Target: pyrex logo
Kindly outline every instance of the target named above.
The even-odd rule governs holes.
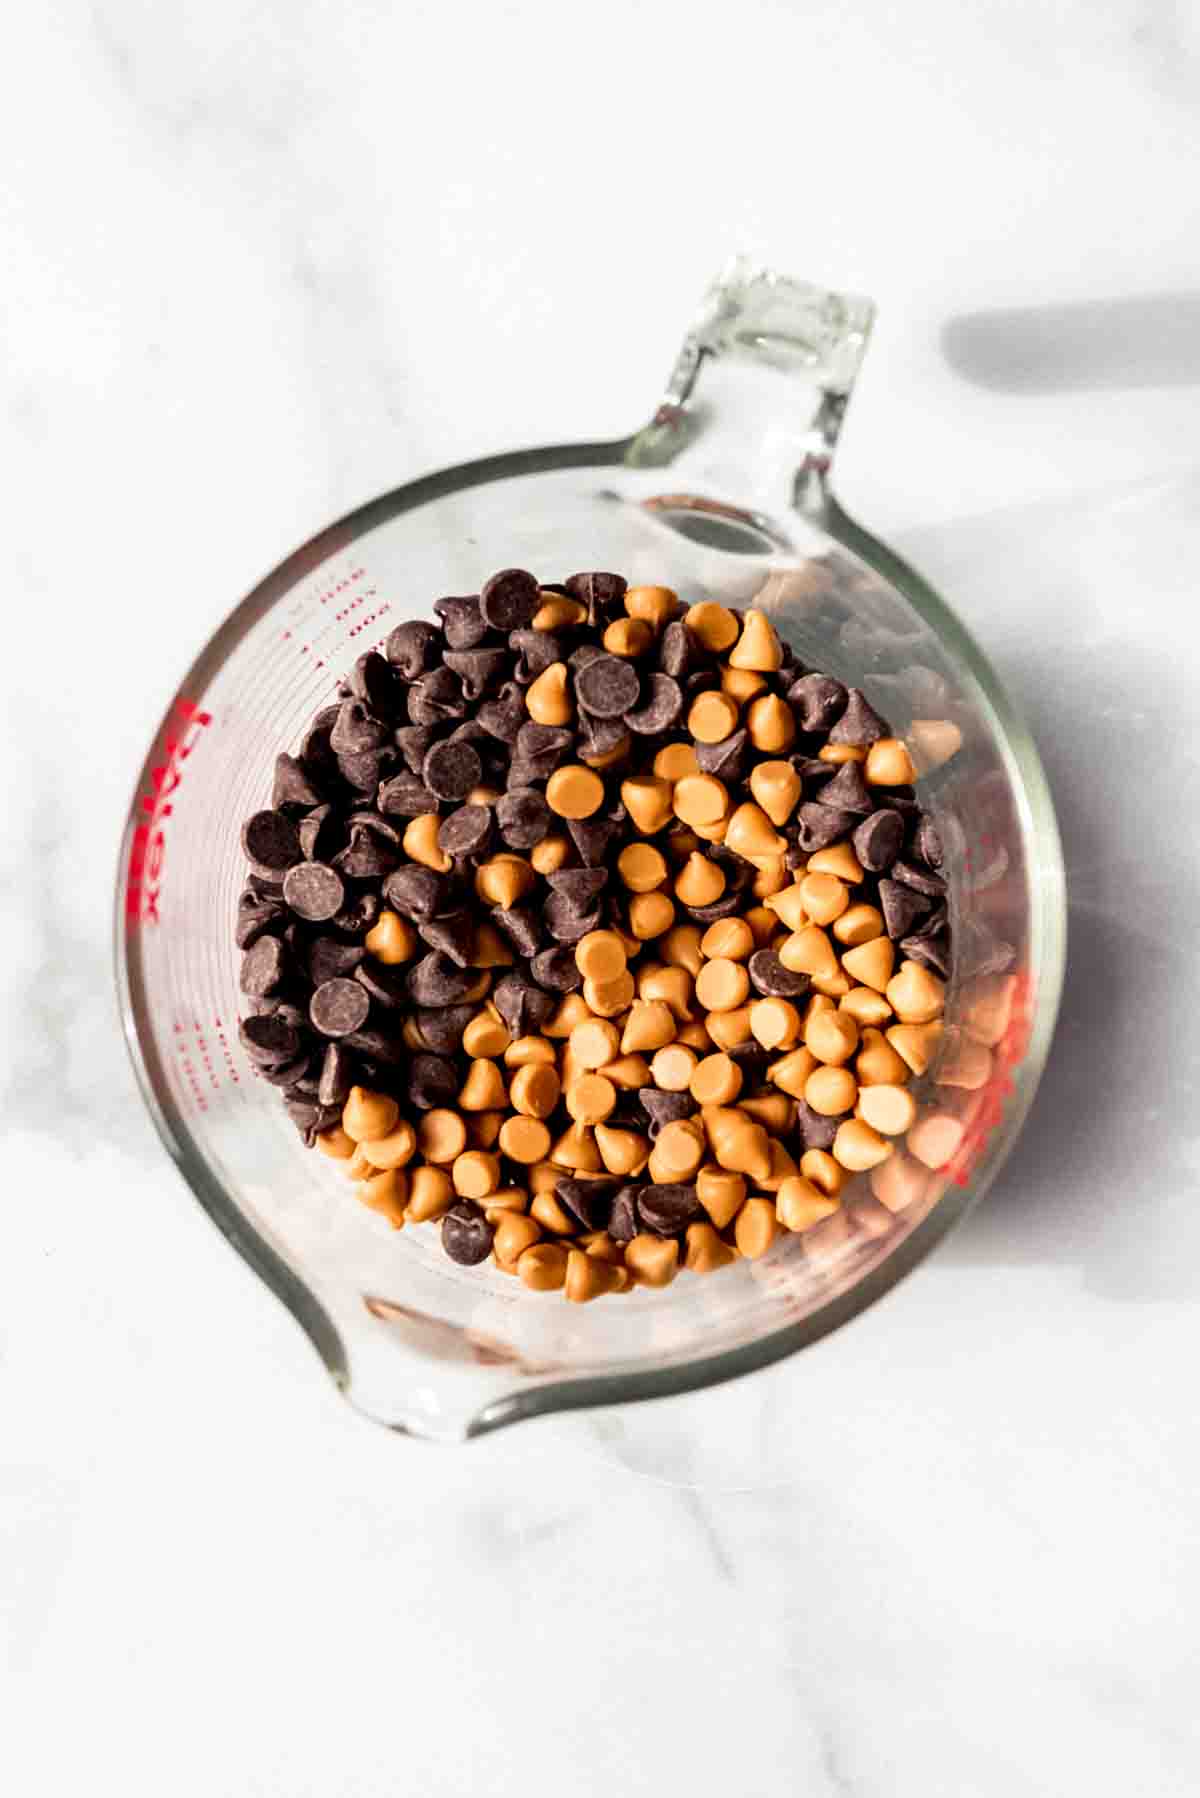
[[[128,923],[157,925],[165,855],[164,823],[174,812],[171,797],[182,781],[183,766],[206,728],[211,725],[212,715],[183,697],[176,702],[171,719],[171,730],[164,745],[163,760],[151,768],[150,789],[140,797],[140,810],[147,815],[135,828],[126,885],[125,915]]]

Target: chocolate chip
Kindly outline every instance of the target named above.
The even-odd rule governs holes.
[[[815,1111],[801,1098],[796,1103],[796,1129],[804,1149],[831,1149],[839,1126],[846,1114],[833,1117],[828,1117]]]
[[[743,728],[735,731],[727,738],[717,744],[695,743],[697,764],[701,772],[727,783],[734,783],[744,778],[748,770],[749,735],[747,730]]]
[[[478,1006],[467,1004],[434,1009],[419,1010],[413,1014],[418,1034],[429,1050],[439,1054],[452,1054],[460,1048],[464,1030],[476,1014]]]
[[[787,699],[793,709],[799,729],[808,733],[826,733],[846,709],[848,694],[844,684],[830,677],[817,673],[803,675],[788,688]]]
[[[931,909],[929,900],[912,889],[891,879],[881,879],[878,886],[879,900],[888,937],[896,942],[912,933],[913,925]]]
[[[441,1241],[444,1252],[453,1261],[466,1267],[483,1263],[491,1253],[495,1230],[476,1204],[469,1200],[460,1200],[447,1211],[441,1222]]]
[[[554,1188],[554,1194],[559,1203],[588,1230],[601,1230],[606,1227],[619,1183],[616,1178],[598,1178],[586,1181],[565,1175],[557,1181]]]
[[[818,796],[819,804],[844,812],[862,815],[870,814],[874,810],[875,802],[864,778],[861,767],[857,762],[850,761],[838,768],[832,779],[823,786]]]
[[[411,722],[420,725],[431,725],[462,718],[467,710],[459,678],[449,668],[439,667],[426,674],[408,689],[408,709]]]
[[[639,704],[640,681],[636,670],[630,662],[614,655],[604,653],[594,658],[575,677],[575,691],[578,702],[589,713],[602,718],[620,718]]]
[[[588,607],[588,622],[594,626],[607,624],[622,614],[627,583],[621,575],[602,571],[572,573],[565,583],[568,595]]]
[[[385,656],[405,681],[412,682],[437,663],[442,637],[435,626],[425,620],[414,620],[395,626],[385,642]]]
[[[378,791],[378,803],[382,811],[391,816],[414,817],[435,813],[439,810],[438,797],[427,788],[419,776],[405,771],[380,784]]]
[[[404,966],[383,963],[371,958],[363,960],[356,968],[353,976],[366,991],[371,999],[386,1009],[394,1009],[406,1005],[409,998],[407,972]]]
[[[298,822],[298,837],[303,855],[307,860],[328,861],[337,850],[342,840],[342,828],[340,819],[331,804],[324,804],[314,808]]]
[[[354,1082],[354,1060],[352,1055],[341,1042],[330,1042],[326,1047],[321,1066],[318,1088],[318,1097],[322,1106],[341,1106],[345,1101]]]
[[[444,1057],[432,1054],[414,1056],[410,1062],[407,1094],[415,1108],[424,1111],[439,1107],[449,1107],[455,1105],[460,1085],[460,1081],[454,1062]]]
[[[420,776],[426,754],[434,742],[438,740],[439,727],[431,724],[423,725],[408,724],[400,727],[394,732],[394,740],[402,755],[409,773]]]
[[[361,698],[353,697],[343,701],[331,734],[331,745],[338,756],[359,754],[381,748],[388,736],[387,726],[374,716]]]
[[[679,1183],[646,1186],[641,1189],[637,1202],[637,1208],[641,1223],[645,1229],[659,1236],[674,1236],[683,1231],[689,1223],[701,1215],[702,1209],[696,1186]]]
[[[603,914],[599,906],[588,912],[582,912],[561,894],[552,894],[546,903],[543,914],[547,928],[559,944],[573,944],[578,942],[593,929],[600,928],[603,921]]]
[[[503,649],[477,649],[447,652],[444,657],[445,665],[459,677],[465,697],[469,700],[478,700],[500,682],[508,667],[509,657]]]
[[[811,984],[810,976],[787,969],[782,963],[777,953],[768,949],[761,949],[752,954],[747,965],[751,984],[759,995],[790,999],[803,996],[809,991]]]
[[[821,786],[833,778],[837,771],[837,764],[800,754],[788,758],[806,786]]]
[[[435,1008],[461,1002],[477,979],[476,970],[459,967],[447,954],[436,950],[413,965],[408,976],[408,989],[413,1002],[420,1007]]]
[[[444,877],[429,869],[413,865],[406,865],[397,869],[386,878],[383,885],[384,896],[390,906],[403,917],[415,921],[431,918],[443,907],[450,889]]]
[[[541,988],[523,972],[514,970],[503,977],[497,984],[491,997],[502,1019],[514,1037],[536,1033],[556,1009],[556,1002],[552,995]]]
[[[854,852],[862,867],[869,872],[883,873],[892,865],[902,846],[904,835],[904,821],[896,811],[890,808],[877,811],[857,826],[851,839]]]
[[[330,922],[335,929],[348,935],[362,935],[377,922],[381,908],[380,895],[372,889],[356,894]]]
[[[331,979],[350,975],[364,958],[365,950],[362,944],[344,942],[332,936],[319,936],[309,944],[307,952],[307,968],[310,980],[316,987]]]
[[[338,1123],[341,1111],[341,1106],[324,1106],[312,1099],[300,1096],[299,1084],[284,1097],[284,1108],[289,1118],[303,1137],[307,1146],[312,1147],[318,1134]]]
[[[241,836],[242,849],[253,870],[269,879],[279,880],[287,869],[303,858],[296,823],[284,813],[276,810],[263,810],[252,815],[242,827]]]
[[[566,658],[567,650],[563,639],[555,633],[538,630],[518,630],[510,633],[508,640],[510,650],[516,655],[515,678],[521,686],[528,685],[555,663]]]
[[[358,980],[338,977],[327,981],[315,989],[310,1001],[309,1016],[315,1028],[323,1035],[329,1037],[343,1037],[359,1029],[366,1021],[371,1006],[368,993]]]
[[[369,650],[357,659],[350,673],[349,682],[352,693],[363,701],[374,715],[382,719],[393,718],[402,707],[404,695],[397,672],[386,659],[375,650]]]
[[[896,860],[891,870],[891,878],[909,887],[915,892],[934,898],[940,897],[946,893],[946,880],[931,870],[906,860]]]
[[[631,741],[624,719],[600,719],[584,713],[579,718],[579,756],[591,759],[610,755]]]
[[[532,574],[522,569],[506,569],[494,574],[485,582],[480,595],[480,610],[490,628],[506,633],[527,628],[541,604],[539,584]]]
[[[613,822],[593,819],[571,820],[567,823],[568,832],[584,864],[589,867],[598,867],[605,863],[614,840],[620,833],[620,826]]]
[[[446,955],[459,968],[472,967],[475,949],[476,927],[473,915],[465,910],[420,923],[417,927],[422,940],[432,948]]]
[[[941,836],[935,822],[924,814],[920,819],[914,834],[913,845],[914,852],[919,859],[934,868],[942,867],[944,853]]]
[[[490,808],[484,805],[471,804],[459,807],[441,822],[438,834],[438,844],[443,853],[456,858],[480,854],[485,850],[492,832],[493,820]]]
[[[489,626],[483,615],[478,596],[452,596],[438,599],[432,609],[442,619],[446,644],[453,651],[469,650],[478,646],[487,637]]]
[[[803,854],[810,854],[829,846],[846,836],[859,822],[857,815],[836,810],[814,801],[800,804],[794,822],[797,843]]]
[[[480,782],[482,770],[479,755],[469,742],[444,741],[433,745],[426,754],[422,770],[422,779],[431,792],[440,800],[456,801],[464,798]]]
[[[351,827],[349,844],[334,857],[334,866],[341,875],[354,880],[378,879],[395,868],[400,858],[400,849],[367,826],[360,824]]]
[[[698,658],[698,649],[695,634],[680,620],[673,620],[665,626],[659,643],[659,666],[666,675],[677,681],[694,669]]]
[[[556,894],[561,895],[567,905],[580,912],[589,911],[608,881],[608,870],[604,868],[558,869],[547,876],[548,883]]]
[[[372,1064],[376,1063],[385,1066],[399,1066],[405,1061],[405,1048],[401,1037],[372,1026],[352,1032],[343,1039],[346,1047],[362,1057],[361,1068],[364,1082],[375,1078],[376,1071]]]
[[[486,702],[478,709],[477,721],[486,733],[497,741],[509,746],[515,743],[520,728],[528,716],[523,697],[518,686],[510,684],[502,690],[495,700]]]
[[[625,714],[624,722],[628,729],[642,735],[655,735],[664,733],[672,727],[682,715],[683,697],[678,682],[665,673],[655,673],[649,676],[644,702],[640,708]]]
[[[285,876],[283,886],[285,902],[295,914],[310,922],[326,921],[336,915],[345,902],[345,888],[341,878],[334,868],[318,862],[301,862],[290,869]]]
[[[701,906],[685,906],[684,909],[690,919],[698,924],[706,925],[732,915],[742,909],[743,901],[741,892],[737,889],[727,890],[718,899]]]
[[[910,934],[926,939],[939,936],[948,930],[948,909],[945,903],[937,906],[922,922],[917,930]]]
[[[608,1233],[615,1242],[624,1243],[630,1242],[640,1229],[637,1211],[637,1202],[642,1188],[634,1184],[628,1184],[621,1187],[614,1198],[607,1227]]]
[[[278,902],[260,900],[253,892],[246,892],[239,901],[235,937],[237,947],[244,950],[250,948],[264,935],[280,933],[287,921],[287,913]]]
[[[567,665],[572,677],[581,672],[591,663],[607,653],[598,642],[590,641],[579,645],[568,658]]]
[[[561,944],[533,955],[529,965],[531,974],[538,985],[549,991],[564,994],[578,990],[582,985],[583,977],[577,965],[574,950],[568,944]]]
[[[308,808],[320,805],[325,797],[305,767],[302,761],[287,754],[281,754],[276,757],[272,796],[272,806],[277,809],[289,805]]]
[[[850,688],[846,706],[838,722],[829,732],[829,742],[833,744],[858,746],[869,745],[891,734],[888,724],[871,706],[860,689]]]
[[[360,752],[340,752],[337,758],[338,770],[343,780],[357,791],[374,794],[387,769],[389,758],[380,749]]]
[[[259,1077],[280,1088],[291,1088],[306,1075],[310,1065],[310,1057],[303,1052],[297,1059],[291,1062],[269,1066],[260,1066],[257,1070]]]
[[[239,1024],[239,1038],[252,1060],[259,1066],[278,1066],[296,1060],[305,1046],[300,1029],[286,1018],[277,1016],[253,1016],[243,1019]]]
[[[494,909],[491,913],[491,921],[524,959],[536,954],[542,944],[543,936],[538,914],[532,906],[515,906],[507,909]]]
[[[253,997],[264,997],[273,993],[283,979],[286,969],[286,953],[283,945],[276,936],[263,935],[249,948],[243,958],[239,982],[241,992]]]
[[[949,958],[947,950],[935,939],[913,934],[901,940],[899,946],[903,956],[928,969],[943,979],[947,978],[949,970]]]
[[[511,850],[528,850],[541,842],[550,831],[553,815],[544,796],[533,787],[518,787],[502,796],[495,806],[496,821],[502,838]]]
[[[336,757],[330,742],[331,733],[338,714],[339,706],[329,706],[317,713],[301,741],[299,755],[308,772],[320,781],[337,775]]]
[[[648,1134],[653,1142],[665,1125],[694,1115],[698,1108],[695,1100],[688,1094],[660,1090],[654,1087],[638,1088],[638,1099],[649,1121]]]

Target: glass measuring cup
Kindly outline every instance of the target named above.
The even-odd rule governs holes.
[[[249,594],[199,654],[158,729],[137,785],[121,852],[116,931],[119,994],[135,1071],[164,1143],[200,1201],[251,1266],[291,1309],[349,1399],[381,1422],[423,1437],[457,1441],[532,1415],[691,1390],[780,1360],[855,1315],[922,1259],[996,1174],[1031,1102],[1053,1029],[1065,953],[1064,876],[1055,817],[1034,746],[985,661],[941,599],[839,508],[829,485],[839,429],[870,331],[873,307],[734,262],[708,292],[650,421],[628,439],[520,451],[432,474],[378,498],[316,536]],[[940,1055],[916,1087],[922,1112],[904,1148],[874,1174],[849,1181],[838,1213],[755,1262],[582,1308],[443,1257],[434,1231],[396,1231],[357,1203],[329,1161],[304,1150],[273,1089],[254,1077],[236,1036],[239,1001],[233,923],[242,874],[240,820],[266,802],[276,752],[292,747],[356,658],[442,593],[476,591],[489,571],[510,564],[559,580],[577,568],[608,567],[695,598],[763,606],[803,661],[860,686],[912,748],[924,801],[942,828],[957,952]]]

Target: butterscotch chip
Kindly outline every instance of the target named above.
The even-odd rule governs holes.
[[[675,783],[686,777],[695,776],[699,771],[695,750],[689,743],[667,744],[657,752],[652,767],[654,775]]]
[[[415,1169],[410,1177],[409,1197],[406,1209],[408,1220],[412,1222],[424,1222],[433,1221],[443,1215],[454,1201],[454,1189],[449,1175],[439,1167],[423,1166]]]
[[[611,1127],[601,1122],[594,1126],[595,1142],[604,1166],[609,1173],[624,1176],[634,1176],[644,1169],[649,1158],[650,1144],[646,1137],[634,1131]]]
[[[341,1128],[356,1144],[385,1137],[393,1130],[399,1117],[399,1107],[396,1100],[387,1095],[370,1091],[356,1084],[350,1091],[342,1111]]]
[[[664,962],[671,966],[684,968],[693,978],[699,971],[704,959],[701,948],[702,934],[698,926],[691,924],[674,926],[658,948]]]
[[[684,776],[675,783],[672,801],[675,815],[689,826],[698,828],[716,824],[727,816],[730,808],[730,798],[727,788],[713,776],[696,772]]]
[[[601,983],[615,979],[626,971],[626,953],[619,937],[609,930],[596,930],[587,933],[576,946],[575,955],[576,966],[584,977]]]
[[[619,1032],[611,1022],[597,1018],[589,1018],[571,1031],[568,1041],[571,1053],[580,1067],[586,1070],[595,1070],[616,1059],[620,1044]]]
[[[703,1130],[690,1120],[677,1120],[663,1126],[653,1146],[650,1158],[650,1172],[656,1184],[669,1184],[689,1178],[699,1167],[704,1158],[705,1146]]]
[[[374,926],[363,939],[367,952],[385,965],[398,965],[412,958],[418,948],[418,938],[412,925],[391,910],[384,908]]]
[[[398,1229],[404,1227],[407,1196],[407,1183],[405,1175],[396,1169],[381,1171],[373,1171],[371,1176],[359,1183],[355,1194],[363,1204],[387,1218],[392,1227]]]
[[[815,977],[829,978],[837,975],[840,971],[836,954],[825,932],[818,926],[806,925],[789,936],[779,949],[778,954],[783,966],[790,971],[807,973]]]
[[[576,1303],[588,1302],[604,1293],[620,1290],[627,1281],[623,1268],[612,1265],[577,1248],[569,1250],[564,1290],[567,1300]]]
[[[764,856],[773,856],[786,850],[786,843],[776,832],[765,812],[757,804],[746,802],[738,807],[729,819],[724,840],[727,847],[750,860]]]
[[[667,863],[660,850],[648,843],[635,842],[627,845],[618,858],[617,871],[624,886],[636,895],[650,893],[663,884],[668,875]]]
[[[859,1089],[855,1077],[848,1069],[839,1066],[821,1065],[810,1075],[804,1089],[804,1101],[813,1110],[823,1116],[837,1116],[852,1110],[856,1101]]]
[[[638,997],[648,1000],[660,999],[665,1002],[680,1023],[691,1022],[695,1014],[691,1008],[693,989],[693,978],[683,965],[646,968],[639,976],[637,982]]]
[[[531,629],[549,632],[585,623],[587,619],[587,608],[575,600],[556,594],[549,594],[531,619]]]
[[[636,1000],[629,1011],[619,1045],[624,1056],[647,1050],[653,1051],[673,1041],[677,1032],[677,1024],[670,1007],[660,1000]]]
[[[676,1277],[679,1265],[679,1243],[674,1239],[639,1233],[625,1246],[625,1264],[632,1272],[639,1283],[652,1287],[663,1287]]]
[[[728,658],[731,667],[764,672],[775,672],[782,666],[783,652],[776,632],[764,613],[752,608],[746,612],[739,637]]]
[[[722,1052],[702,1058],[693,1071],[690,1083],[690,1094],[702,1105],[730,1105],[737,1099],[743,1084],[742,1071],[730,1057]]]
[[[687,717],[687,727],[694,740],[706,744],[712,744],[724,741],[737,728],[738,710],[736,703],[727,695],[719,692],[708,691],[699,694],[692,704]]]
[[[687,1227],[685,1265],[689,1270],[701,1273],[709,1273],[729,1264],[735,1259],[735,1252],[721,1239],[711,1224],[693,1223]]]
[[[467,1111],[484,1111],[504,1107],[509,1100],[502,1073],[496,1062],[486,1059],[477,1059],[471,1063],[466,1080],[460,1092],[458,1102],[460,1109]]]
[[[828,1151],[819,1149],[809,1149],[801,1156],[800,1173],[828,1197],[837,1197],[845,1183],[845,1172]]]
[[[859,1117],[883,1136],[903,1135],[912,1125],[916,1117],[916,1103],[905,1086],[880,1083],[860,1088],[856,1110]]]
[[[841,1165],[851,1171],[866,1171],[879,1165],[893,1152],[893,1144],[880,1136],[868,1125],[858,1118],[852,1118],[839,1125],[831,1152]]]
[[[889,1004],[883,994],[865,986],[857,986],[839,1000],[840,1008],[852,1015],[860,1026],[877,1025],[888,1022],[893,1015]]]
[[[701,952],[707,959],[723,958],[739,961],[745,960],[753,954],[756,946],[753,931],[744,918],[733,916],[716,921],[708,927],[701,940]]]
[[[758,762],[750,772],[749,785],[752,796],[777,828],[786,823],[800,799],[802,792],[801,778],[790,762],[779,760]]]
[[[864,877],[864,869],[850,844],[844,842],[816,851],[809,857],[808,872],[832,875],[852,886],[861,883]]]
[[[469,1147],[489,1150],[495,1147],[504,1121],[504,1113],[498,1109],[468,1114],[466,1119]]]
[[[726,876],[720,865],[707,859],[697,852],[690,856],[674,882],[675,894],[682,904],[692,907],[701,907],[714,903],[725,892]]]
[[[905,1023],[890,1027],[885,1031],[886,1040],[904,1061],[913,1073],[919,1076],[926,1072],[937,1046],[940,1034],[940,1026],[935,1023],[919,1025]]]
[[[881,911],[871,904],[861,903],[849,907],[832,924],[832,934],[841,943],[849,947],[857,947],[884,935],[884,921]]]
[[[777,917],[769,908],[769,904],[765,903],[749,908],[743,915],[743,921],[752,932],[756,948],[768,947],[777,927]]]
[[[316,1145],[321,1152],[335,1159],[349,1160],[354,1156],[356,1149],[355,1141],[339,1125],[318,1133],[315,1139]]]
[[[823,1063],[837,1065],[847,1062],[859,1047],[859,1030],[852,1016],[840,1010],[818,1012],[806,1024],[804,1034],[805,1046]]]
[[[565,1093],[566,1108],[573,1119],[583,1124],[592,1125],[603,1122],[611,1113],[616,1103],[616,1088],[604,1075],[594,1072],[583,1075]]]
[[[720,669],[720,689],[740,705],[766,691],[766,683],[762,675],[754,672],[739,669],[726,664]]]
[[[797,932],[804,928],[809,922],[804,906],[799,880],[765,900],[765,908],[790,931]]]
[[[822,926],[828,926],[847,909],[849,902],[849,890],[845,884],[832,875],[809,872],[800,883],[800,898],[805,912],[812,923]]]
[[[716,958],[706,962],[696,979],[695,990],[697,1000],[708,1012],[722,1012],[734,1009],[747,999],[750,989],[750,975],[742,963],[724,958]]]
[[[624,606],[629,617],[645,621],[657,631],[676,616],[680,608],[679,596],[669,587],[658,585],[643,585],[628,588],[624,596]]]
[[[636,829],[643,834],[652,835],[664,828],[673,814],[671,809],[672,787],[670,782],[655,775],[638,775],[622,781],[621,798]]]
[[[794,1098],[802,1098],[807,1080],[818,1064],[816,1058],[807,1047],[802,1046],[792,1050],[772,1064],[768,1071],[767,1078],[784,1092]]]
[[[627,1054],[603,1065],[600,1071],[616,1085],[626,1090],[635,1090],[651,1084],[651,1076],[648,1062],[639,1054]]]
[[[467,1150],[456,1158],[451,1169],[452,1183],[457,1194],[461,1197],[479,1200],[497,1189],[500,1183],[500,1165],[496,1156],[480,1150]]]
[[[523,1165],[534,1165],[550,1153],[552,1140],[549,1128],[536,1116],[522,1115],[506,1119],[499,1130],[498,1145],[503,1155]],[[546,1070],[529,1069],[528,1073],[550,1072]]]
[[[907,1146],[912,1155],[927,1168],[937,1169],[946,1165],[958,1151],[964,1135],[964,1127],[961,1121],[946,1113],[929,1113],[913,1126],[908,1135]]]
[[[510,1043],[503,1053],[503,1058],[507,1066],[519,1068],[535,1064],[554,1067],[557,1057],[553,1043],[541,1036],[529,1035],[521,1037]]]
[[[684,1046],[672,1043],[656,1052],[650,1063],[651,1077],[654,1085],[661,1090],[675,1092],[687,1092],[698,1060],[693,1051]]]
[[[574,1236],[579,1229],[579,1222],[563,1208],[554,1195],[553,1191],[545,1190],[536,1194],[531,1203],[530,1214],[545,1229],[558,1236]],[[563,1177],[561,1168],[555,1168],[556,1180]]]
[[[541,1236],[541,1228],[533,1218],[514,1213],[501,1214],[496,1226],[493,1242],[493,1252],[498,1263],[514,1266],[524,1252],[538,1242]]]
[[[602,639],[604,648],[608,653],[627,658],[634,658],[643,654],[651,647],[655,640],[655,629],[645,620],[633,617],[613,621],[606,629]]]
[[[459,1112],[445,1108],[435,1108],[421,1115],[417,1128],[417,1145],[424,1160],[429,1164],[440,1165],[451,1163],[466,1149],[467,1135],[465,1121]]]
[[[571,845],[568,838],[557,835],[549,835],[531,849],[529,858],[531,867],[539,874],[546,876],[563,868],[567,861],[571,852]]]
[[[904,960],[899,971],[886,985],[886,996],[898,1018],[905,1024],[926,1024],[939,1017],[944,1007],[944,985],[939,979],[913,960]],[[874,984],[860,975],[865,984]]]
[[[548,1291],[560,1289],[564,1285],[567,1263],[567,1251],[554,1243],[538,1243],[524,1251],[517,1260],[517,1272],[524,1285],[533,1291]]]
[[[842,966],[845,973],[857,983],[887,996],[887,1004],[895,1006],[889,992],[894,962],[894,947],[887,937],[880,935],[845,950],[842,956]]]
[[[510,1047],[510,1037],[506,1026],[497,1018],[483,1011],[470,1021],[463,1032],[462,1045],[464,1052],[473,1058],[491,1058],[504,1052]]]
[[[568,671],[565,663],[558,662],[551,665],[531,683],[526,692],[526,706],[530,716],[536,723],[549,726],[567,725],[575,714],[568,687]]]
[[[628,933],[631,954],[636,954],[642,944],[660,937],[672,927],[676,914],[674,903],[663,891],[632,894],[628,908]]]
[[[747,1188],[744,1176],[711,1164],[706,1164],[699,1169],[696,1178],[697,1196],[715,1227],[723,1230],[732,1221],[747,1198]]]
[[[535,885],[534,870],[529,861],[519,856],[506,854],[494,856],[480,865],[475,874],[475,889],[480,898],[504,911],[517,904]]]
[[[764,1093],[740,1098],[739,1107],[745,1115],[760,1123],[775,1136],[782,1136],[789,1133],[795,1120],[795,1105],[793,1099],[781,1090],[774,1093]]]
[[[603,1018],[612,1018],[625,1011],[633,1001],[635,992],[634,975],[627,969],[612,979],[604,982],[585,979],[583,987],[583,996],[591,1011]]]
[[[683,623],[708,651],[720,652],[737,643],[740,627],[737,617],[726,608],[714,602],[705,601],[690,607],[684,615]]]
[[[750,1007],[749,1023],[751,1032],[757,1041],[768,1050],[791,1046],[798,1040],[801,1028],[801,1019],[796,1007],[789,1001],[774,996],[757,1000]]]
[[[560,1098],[560,1082],[557,1070],[549,1065],[534,1063],[520,1067],[513,1077],[510,1087],[510,1101],[516,1111],[531,1119],[544,1119],[551,1115]],[[532,1157],[535,1161],[541,1159],[541,1155]]]
[[[838,1201],[821,1191],[809,1180],[801,1175],[784,1181],[776,1196],[776,1217],[783,1228],[794,1232],[803,1231],[835,1213],[838,1208]]]
[[[754,1197],[747,1200],[737,1215],[734,1230],[735,1242],[740,1253],[748,1259],[757,1259],[766,1253],[776,1239],[778,1228],[775,1204],[769,1199]]]
[[[712,1041],[719,1049],[727,1051],[751,1040],[750,1007],[743,1005],[726,1012],[708,1014],[707,1029]]]
[[[561,817],[576,820],[590,818],[604,802],[604,783],[595,772],[579,764],[572,764],[557,769],[549,778],[546,788],[546,801],[552,811]]]
[[[767,753],[776,753],[790,748],[795,738],[795,725],[791,708],[776,695],[764,693],[750,704],[745,719],[750,738],[755,747]]]
[[[916,778],[916,771],[906,746],[900,740],[892,738],[881,738],[868,748],[863,771],[866,781],[873,785],[891,786],[910,785]]]

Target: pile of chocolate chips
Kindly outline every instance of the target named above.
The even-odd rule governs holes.
[[[624,846],[648,840],[645,820],[631,818],[620,789],[629,776],[648,773],[665,745],[689,744],[700,772],[716,777],[739,803],[760,752],[743,722],[718,742],[694,741],[687,719],[698,694],[722,690],[722,657],[677,615],[654,629],[652,652],[611,654],[605,634],[626,624],[626,582],[615,573],[579,573],[557,586],[513,568],[492,576],[479,594],[436,601],[437,622],[409,621],[358,659],[333,704],[318,713],[295,752],[278,755],[270,806],[246,820],[241,836],[250,871],[236,917],[242,990],[251,1004],[240,1037],[259,1075],[280,1089],[286,1110],[307,1143],[337,1127],[352,1087],[395,1096],[404,1117],[455,1104],[469,1065],[462,1034],[487,997],[513,1039],[536,1035],[582,981],[574,946],[592,931],[626,927],[614,868]],[[851,842],[867,881],[853,897],[877,905],[899,954],[944,979],[948,972],[949,932],[939,837],[908,784],[871,788],[857,759],[828,759],[833,745],[872,745],[891,733],[861,692],[800,664],[784,644],[776,667],[763,672],[760,688],[789,707],[796,734],[784,757],[799,773],[804,797],[781,829],[789,871],[829,845]],[[566,845],[532,890],[507,909],[482,908],[474,883],[478,867],[500,852],[526,857],[553,835]],[[755,905],[757,867],[719,840],[702,846],[725,873],[725,889],[714,902],[676,907],[679,921],[705,926]],[[365,940],[387,910],[410,924],[425,951],[398,965],[370,955]],[[561,667],[571,721],[549,725],[532,719],[525,700],[533,682]],[[482,976],[472,950],[482,916],[507,940],[513,963]],[[662,1105],[623,1091],[611,1122],[657,1135]],[[729,1050],[749,1083],[762,1079],[771,1056],[753,1039]],[[585,816],[576,778],[590,770],[602,793]],[[827,1121],[813,1119],[814,1140],[829,1141]],[[668,817],[658,841],[682,825]]]

